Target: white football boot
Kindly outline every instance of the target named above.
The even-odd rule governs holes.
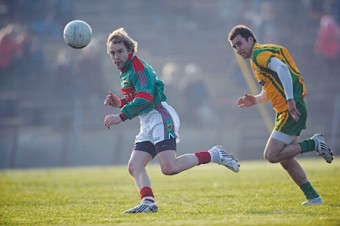
[[[208,151],[211,154],[212,162],[215,162],[221,165],[223,165],[234,172],[239,172],[239,169],[240,165],[238,164],[238,160],[231,154],[229,154],[225,151],[221,145],[216,145]]]
[[[148,213],[157,212],[158,210],[158,208],[156,204],[155,203],[143,202],[138,205],[130,209],[124,211],[124,213]]]
[[[325,142],[325,140],[322,134],[314,134],[310,139],[314,140],[316,144],[316,149],[317,155],[321,156],[325,159],[327,163],[331,163],[333,159],[333,153],[330,148]]]
[[[302,205],[306,206],[307,205],[312,205],[323,204],[323,201],[321,197],[317,197],[317,198],[310,199],[302,203]]]

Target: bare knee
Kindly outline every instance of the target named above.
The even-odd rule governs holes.
[[[269,151],[265,151],[264,155],[264,159],[270,163],[277,163],[281,161],[277,158],[277,156],[273,154]]]
[[[128,166],[128,171],[131,176],[133,176],[135,173],[140,171],[141,169],[142,168],[140,164],[139,164],[134,161],[129,161]]]
[[[270,157],[266,159],[268,162],[274,164],[274,163],[278,163],[280,161],[276,158],[272,158]]]
[[[161,170],[163,174],[169,176],[174,175],[179,173],[178,170],[176,170],[174,166],[170,165],[165,165],[167,166],[161,166]]]
[[[272,138],[269,138],[264,151],[264,159],[271,163],[276,163],[280,162],[285,159],[286,159],[285,155],[282,154],[282,151],[285,145],[283,142]]]
[[[129,161],[128,167],[128,171],[130,175],[133,175],[134,170],[133,166]]]

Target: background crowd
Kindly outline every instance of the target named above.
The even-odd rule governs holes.
[[[236,24],[242,23],[252,27],[260,43],[275,43],[285,45],[294,57],[307,85],[307,102],[310,114],[307,127],[314,131],[320,131],[325,135],[336,154],[340,146],[340,72],[340,2],[336,0],[287,0],[283,1],[253,0],[210,1],[200,0],[131,0],[127,1],[105,0],[95,3],[90,0],[75,1],[61,0],[0,0],[0,168],[20,167],[67,166],[126,163],[132,147],[127,146],[134,138],[137,120],[127,121],[126,125],[107,131],[103,125],[103,117],[110,111],[103,106],[103,101],[109,89],[119,94],[117,73],[106,54],[105,40],[110,31],[122,26],[138,40],[141,47],[139,55],[153,66],[158,75],[167,83],[166,94],[170,103],[177,109],[181,119],[181,136],[186,137],[180,145],[182,150],[189,152],[203,146],[207,148],[216,143],[220,143],[241,159],[262,159],[262,146],[268,135],[264,133],[262,119],[256,109],[241,111],[234,105],[235,99],[248,87],[226,39],[227,32]],[[63,29],[66,23],[74,19],[86,20],[92,27],[94,36],[89,46],[81,50],[75,50],[66,46],[62,38]],[[272,111],[271,106],[266,106],[267,111]],[[305,137],[312,135],[306,131]]]

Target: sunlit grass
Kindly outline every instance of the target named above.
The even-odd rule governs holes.
[[[200,166],[175,176],[165,176],[161,174],[158,165],[152,165],[148,167],[151,178],[156,200],[159,207],[159,213],[127,215],[122,213],[125,209],[133,207],[139,202],[139,195],[125,166],[117,167],[102,167],[0,171],[0,225],[87,225],[91,224],[102,225],[249,225],[340,225],[340,165],[335,162],[328,164],[321,160],[300,160],[312,184],[325,201],[324,205],[304,207],[300,205],[305,199],[303,194],[279,165],[269,164],[263,161],[253,162],[242,162],[241,171],[236,174],[220,166],[211,164]]]

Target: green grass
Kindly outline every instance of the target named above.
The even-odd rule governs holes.
[[[102,167],[0,171],[0,225],[155,225],[159,226],[170,225],[316,225],[340,225],[340,165],[335,161],[330,165],[319,159],[316,160],[300,160],[311,182],[325,201],[325,205],[311,206],[300,206],[305,199],[301,191],[278,164],[270,164],[263,161],[253,162],[242,162],[241,171],[237,174],[216,165],[203,165],[177,175],[169,177],[161,174],[158,165],[149,165],[148,170],[152,180],[156,200],[159,207],[159,212],[151,214],[134,214],[130,215],[121,213],[126,209],[130,208],[139,202],[139,196],[132,180],[125,167]]]

